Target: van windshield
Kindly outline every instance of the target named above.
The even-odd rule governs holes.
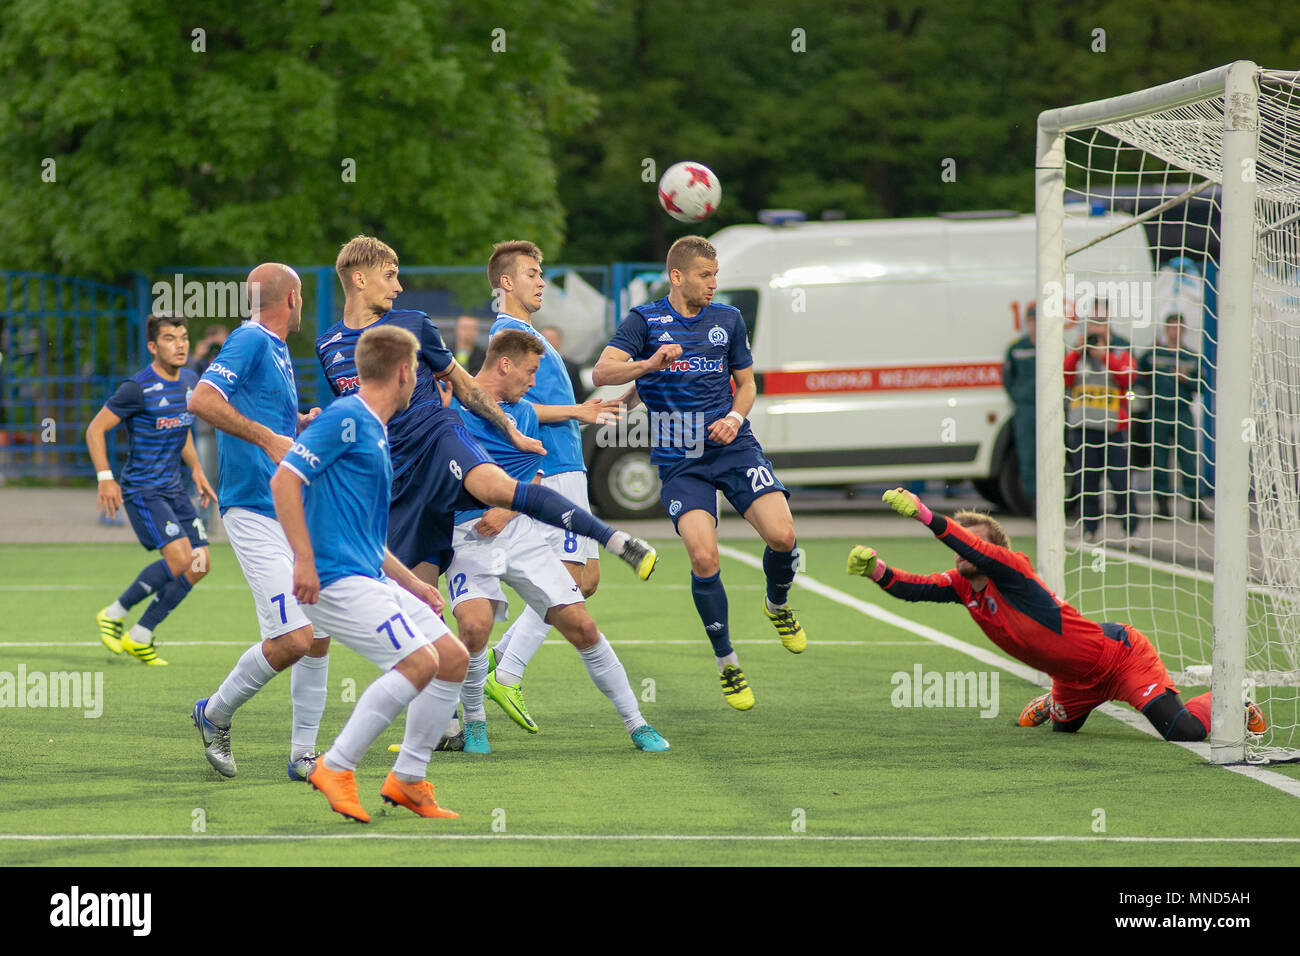
[[[749,340],[753,343],[758,302],[758,289],[733,289],[721,290],[715,292],[713,303],[732,306],[740,311],[746,326]]]

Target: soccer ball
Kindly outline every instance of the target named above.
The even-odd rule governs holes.
[[[668,168],[659,182],[658,193],[661,205],[670,216],[682,222],[699,222],[705,220],[717,210],[721,197],[721,188],[718,178],[710,169],[700,163],[690,162],[680,162]]]

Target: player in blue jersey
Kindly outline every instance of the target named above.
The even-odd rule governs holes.
[[[387,423],[409,405],[416,383],[418,340],[405,329],[386,324],[369,330],[357,342],[355,357],[361,383],[358,391],[331,404],[297,439],[270,482],[276,510],[294,553],[293,592],[310,620],[385,671],[363,693],[332,747],[316,763],[309,782],[326,796],[335,811],[364,823],[370,818],[358,799],[354,770],[374,740],[409,705],[404,738],[398,759],[381,788],[382,799],[426,817],[455,817],[459,815],[439,807],[425,774],[434,743],[456,707],[467,665],[466,649],[438,617],[444,605],[437,588],[420,580],[387,550],[388,503],[392,479]]]
[[[498,242],[487,265],[488,280],[501,309],[489,333],[493,337],[505,330],[519,330],[533,337],[543,348],[535,382],[525,396],[535,409],[546,454],[541,463],[541,483],[590,511],[580,423],[614,422],[622,412],[619,400],[578,403],[562,356],[532,323],[531,316],[540,309],[546,284],[541,269],[542,253],[534,243],[526,241]],[[539,730],[526,706],[520,684],[524,670],[549,633],[550,626],[530,604],[505,633],[490,655],[485,691],[523,728],[533,734]],[[539,525],[538,529],[588,600],[595,592],[599,581],[599,546],[592,540],[565,529]]]
[[[500,583],[510,584],[548,628],[553,624],[578,651],[594,684],[610,699],[638,750],[656,752],[669,750],[668,743],[643,719],[621,662],[588,613],[579,587],[537,525],[528,517],[500,508],[487,509],[480,506],[455,512],[454,558],[447,571],[448,588],[459,634],[471,656],[464,691],[464,752],[489,753],[483,697],[489,667],[487,645],[495,619],[505,619],[508,605]],[[545,346],[533,333],[517,329],[504,329],[492,336],[484,364],[475,380],[527,436],[539,434],[538,412],[523,396],[534,384]],[[532,452],[515,449],[495,428],[478,416],[467,413],[464,424],[509,474],[520,482],[532,481],[546,461]]]
[[[410,407],[394,417],[389,430],[394,474],[388,545],[393,554],[427,582],[435,584],[450,559],[452,513],[457,507],[498,506],[525,513],[547,524],[593,538],[629,564],[643,581],[652,573],[657,555],[649,545],[613,528],[564,497],[543,486],[517,482],[496,465],[467,431],[458,413],[444,406],[436,382],[445,380],[466,409],[487,419],[516,447],[544,454],[541,442],[523,437],[447,350],[435,325],[424,312],[392,309],[399,292],[397,252],[376,238],[359,235],[342,247],[335,265],[345,293],[344,318],[317,339],[317,354],[334,394],[347,395],[359,387],[353,352],[363,330],[382,323],[410,330],[420,343],[418,379]]]
[[[756,529],[767,546],[762,560],[766,578],[765,613],[776,627],[784,646],[793,653],[803,652],[807,638],[786,601],[797,563],[795,531],[786,492],[745,419],[757,394],[745,324],[739,310],[711,303],[717,284],[718,265],[715,248],[700,236],[678,239],[669,250],[666,263],[672,291],[665,298],[632,309],[602,353],[592,375],[596,386],[636,382],[637,392],[651,414],[652,462],[658,465],[662,486],[661,498],[687,550],[692,569],[692,596],[716,657],[725,700],[736,709],[747,710],[755,703],[729,639],[728,604],[721,580],[717,536],[716,492],[720,489],[735,509]]]
[[[114,517],[118,508],[124,508],[143,547],[160,552],[160,559],[146,566],[119,598],[96,615],[101,640],[114,654],[127,653],[149,666],[166,666],[154,648],[154,630],[210,570],[207,533],[184,486],[180,467],[183,462],[189,469],[203,506],[216,497],[198,459],[191,431],[193,418],[186,406],[198,376],[184,367],[188,356],[188,336],[185,318],[151,314],[146,322],[147,347],[154,361],[121,385],[86,428],[86,443],[97,474],[99,505],[106,517]],[[130,437],[129,452],[118,484],[110,468],[104,435],[123,421]],[[155,598],[129,633],[124,633],[127,610],[152,593]]]
[[[306,780],[314,765],[316,737],[325,702],[328,673],[328,637],[317,637],[294,597],[292,551],[276,518],[269,483],[278,463],[294,444],[294,436],[321,411],[300,415],[292,363],[285,340],[301,326],[301,280],[291,268],[278,263],[261,263],[247,277],[253,300],[253,318],[233,331],[200,379],[190,399],[190,410],[218,429],[220,507],[224,528],[254,597],[262,640],[248,648],[214,694],[195,703],[191,716],[201,735],[207,760],[222,776],[233,777],[237,768],[230,747],[230,725],[235,711],[276,675],[292,665],[293,726],[288,774],[292,780]]]

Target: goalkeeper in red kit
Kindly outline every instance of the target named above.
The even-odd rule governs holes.
[[[1019,715],[1020,726],[1036,726],[1051,718],[1053,731],[1078,732],[1093,709],[1109,700],[1124,700],[1144,715],[1167,741],[1202,741],[1209,735],[1211,694],[1204,693],[1184,702],[1150,640],[1132,625],[1093,622],[1053,594],[1035,572],[1026,554],[1011,551],[1006,531],[990,515],[961,511],[951,518],[935,514],[913,494],[899,488],[885,493],[884,499],[897,513],[923,522],[957,557],[954,570],[923,576],[887,566],[871,548],[859,545],[849,554],[848,573],[871,577],[888,593],[903,600],[960,603],[994,644],[1016,659],[1051,675],[1052,690],[1030,702]],[[1267,729],[1262,712],[1253,701],[1245,701],[1246,730],[1259,735]]]

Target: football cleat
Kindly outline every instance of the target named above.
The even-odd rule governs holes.
[[[293,781],[307,782],[321,755],[317,752],[293,759],[288,762],[287,771],[289,779]]]
[[[96,619],[101,640],[106,647],[114,654],[120,654],[123,649],[122,640],[125,631],[124,624],[124,619],[111,618],[106,615],[107,607],[96,615]]]
[[[417,783],[407,783],[400,780],[390,771],[381,789],[381,797],[387,804],[406,807],[421,817],[454,819],[459,817],[458,813],[440,807],[436,801],[433,785],[426,780],[422,780]]]
[[[488,656],[489,665],[488,672],[490,674],[494,673],[499,662],[496,650],[494,648],[489,649]]]
[[[1024,708],[1019,716],[1018,721],[1019,726],[1031,727],[1040,725],[1049,719],[1052,702],[1052,694],[1048,692],[1030,701]]]
[[[466,750],[466,734],[463,723],[461,727],[455,734],[444,734],[440,739],[434,750],[438,751],[457,752]],[[400,746],[396,749],[400,752]]]
[[[643,581],[647,580],[655,569],[657,562],[657,551],[649,543],[637,538],[628,536],[619,555],[634,571],[639,579]]]
[[[328,768],[322,759],[318,759],[308,781],[313,788],[325,795],[334,811],[346,817],[362,823],[368,823],[370,818],[360,803],[354,774],[351,770],[335,771]]]
[[[167,662],[157,656],[153,643],[144,644],[136,643],[127,636],[123,636],[121,640],[122,649],[146,665],[152,667],[167,666]]]
[[[192,720],[200,733],[207,760],[218,773],[228,778],[234,777],[237,771],[230,744],[230,727],[219,727],[207,719],[204,712],[208,698],[197,700],[191,714]]]
[[[496,681],[493,673],[488,674],[484,687],[484,694],[500,705],[510,718],[529,733],[535,734],[539,732],[538,726],[531,716],[524,701],[520,685],[505,685]]]
[[[669,743],[650,725],[646,724],[637,728],[631,732],[631,738],[637,749],[646,752],[664,752],[670,749]]]
[[[1247,731],[1253,734],[1264,734],[1268,728],[1261,708],[1253,700],[1247,699],[1245,703],[1246,725]]]
[[[463,753],[490,754],[491,750],[487,737],[486,728],[486,722],[481,720],[466,720],[463,725]]]
[[[773,609],[764,595],[763,604],[765,614],[776,628],[784,647],[792,653],[802,653],[806,647],[806,635],[789,606]]]
[[[727,665],[719,676],[725,701],[734,708],[740,710],[748,710],[754,706],[755,700],[753,693],[748,686],[742,671],[737,665]]]

